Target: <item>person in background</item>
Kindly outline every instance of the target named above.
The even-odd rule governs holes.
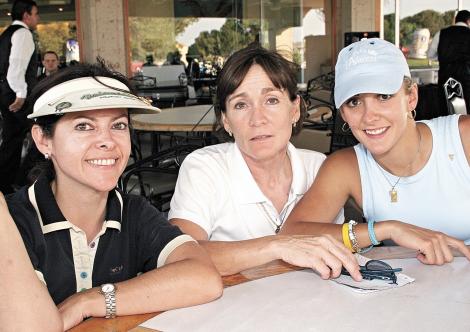
[[[43,56],[42,65],[43,63],[44,71],[38,78],[40,80],[52,74],[57,72],[59,69],[59,58],[57,54],[53,51],[46,51]]]
[[[35,121],[31,131],[35,144],[46,160],[46,166],[33,185],[24,187],[7,198],[8,207],[22,237],[37,276],[46,286],[62,317],[64,329],[69,329],[88,317],[107,317],[154,312],[211,301],[222,294],[222,285],[220,276],[204,250],[189,236],[182,233],[177,227],[170,225],[164,215],[142,197],[123,194],[116,187],[119,178],[127,165],[131,147],[129,127],[129,113],[154,113],[160,111],[131,92],[130,84],[125,77],[108,69],[103,65],[78,64],[64,69],[40,82],[29,97],[27,109],[32,111],[28,117]]]
[[[377,38],[361,40],[346,47],[340,52],[335,70],[335,82],[334,93],[335,103],[348,127],[359,142],[356,146],[339,150],[328,157],[322,166],[312,186],[290,215],[281,234],[328,234],[343,242],[351,251],[360,252],[385,240],[391,240],[401,246],[417,250],[417,258],[423,263],[440,265],[453,260],[452,248],[456,249],[470,260],[470,249],[464,245],[464,240],[470,241],[470,219],[468,215],[468,204],[470,200],[470,117],[454,115],[416,122],[414,118],[418,97],[416,84],[412,83],[409,68],[403,53],[391,43]],[[348,198],[352,198],[362,210],[367,224],[350,221],[342,226],[333,224],[336,215]]]
[[[451,76],[462,84],[463,93],[467,109],[467,113],[470,114],[470,11],[466,10],[460,10],[455,17],[455,24],[439,31],[435,34],[428,51],[428,58],[439,61],[438,84],[442,87]]]
[[[235,53],[227,60],[218,78],[215,107],[216,126],[230,142],[206,147],[192,153],[186,157],[180,170],[169,214],[170,221],[197,240],[207,250],[221,275],[228,275],[279,259],[294,265],[315,269],[325,279],[339,276],[343,264],[357,281],[361,279],[355,258],[341,243],[330,236],[280,235],[284,222],[294,207],[310,186],[325,156],[319,152],[296,149],[289,141],[290,137],[300,131],[306,113],[305,106],[298,94],[294,65],[277,53],[258,47],[248,47]],[[343,222],[343,214],[338,212],[337,222]]]
[[[28,127],[28,123],[26,119],[26,114],[23,109],[23,105],[27,96],[36,82],[37,68],[35,45],[33,39],[32,30],[35,30],[39,20],[38,8],[36,2],[29,0],[16,0],[12,6],[11,12],[12,24],[0,36],[0,109],[3,119],[3,127],[0,148],[0,191],[6,194],[13,192],[13,185],[17,177],[17,172],[20,166],[23,143]]]
[[[2,254],[0,256],[0,286],[0,322],[2,331],[30,331],[33,329],[37,331],[47,331],[54,332],[63,330],[63,325],[60,315],[48,293],[47,289],[39,279],[35,273],[20,235],[10,214],[3,195],[0,192],[0,250]]]

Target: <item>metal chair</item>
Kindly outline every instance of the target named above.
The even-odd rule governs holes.
[[[467,113],[466,104],[464,99],[462,86],[460,82],[451,77],[444,83],[444,91],[446,99],[448,111],[449,114],[461,114],[466,115]]]
[[[143,196],[159,209],[163,211],[168,210],[168,204],[173,194],[179,169],[184,158],[192,151],[201,147],[194,145],[180,145],[154,154],[150,156],[137,161],[126,168],[122,175],[118,185],[124,192]]]

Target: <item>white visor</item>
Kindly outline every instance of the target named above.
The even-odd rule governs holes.
[[[64,82],[53,87],[40,96],[36,101],[33,108],[33,113],[27,116],[30,119],[50,115],[58,115],[67,113],[91,110],[117,108],[127,108],[130,113],[157,113],[161,110],[151,105],[150,101],[144,98],[136,96],[130,92],[127,86],[123,83],[113,78],[99,76],[95,78],[91,77],[84,77],[71,80]]]

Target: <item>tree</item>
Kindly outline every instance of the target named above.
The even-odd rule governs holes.
[[[195,43],[189,47],[188,54],[192,56],[199,55],[205,58],[209,58],[217,56],[226,57],[235,51],[242,48],[255,41],[260,32],[260,26],[258,22],[254,21],[247,21],[243,22],[238,19],[227,19],[224,25],[219,30],[205,31],[201,32],[199,36],[195,39]]]
[[[61,22],[55,22],[39,24],[35,33],[37,33],[38,46],[38,50],[42,55],[47,51],[52,51],[56,52],[60,56],[65,55],[65,51],[66,41],[70,39],[76,39],[76,29],[74,21],[63,21]]]
[[[414,32],[418,29],[425,28],[429,29],[432,36],[438,31],[447,26],[451,25],[454,17],[454,11],[452,10],[442,13],[437,12],[433,10],[424,10],[412,16],[406,17],[400,20],[400,45],[407,45],[411,44]],[[394,31],[395,13],[384,16],[384,35],[385,39],[394,42]]]
[[[170,18],[148,17],[137,17],[129,17],[129,22],[130,44],[132,60],[144,60],[148,54],[152,54],[157,62],[162,62],[166,60],[167,54],[176,51],[176,36],[182,32],[192,23],[198,20],[197,18]]]

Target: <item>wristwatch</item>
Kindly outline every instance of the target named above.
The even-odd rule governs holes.
[[[101,284],[101,288],[100,293],[104,295],[106,308],[106,313],[105,318],[115,318],[116,316],[116,296],[115,298],[116,289],[115,285],[111,283],[107,283],[102,285]]]

